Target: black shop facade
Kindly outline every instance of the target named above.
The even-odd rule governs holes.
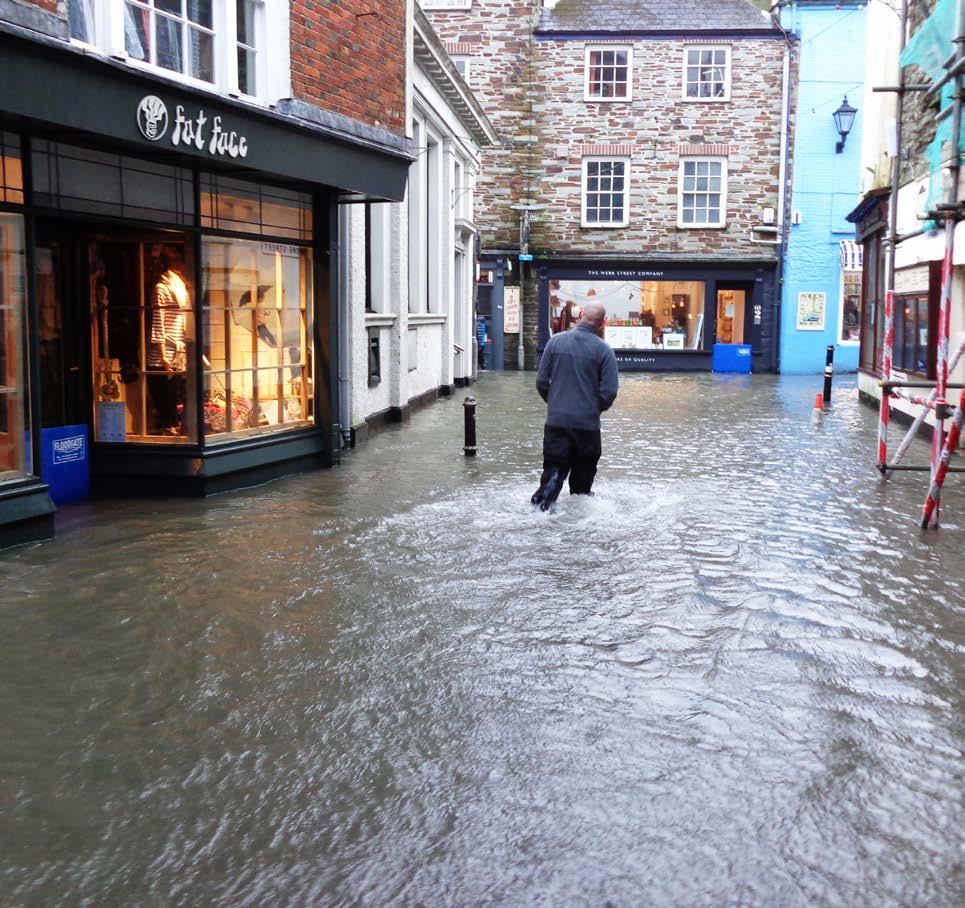
[[[343,201],[403,199],[409,159],[407,149],[338,133],[327,124],[286,116],[3,32],[0,42],[0,546],[50,536],[56,501],[70,501],[89,494],[202,495],[243,487],[313,465],[329,466],[338,460],[337,304],[337,211]]]
[[[579,319],[582,306],[591,301],[601,302],[608,312],[603,335],[614,351],[621,371],[666,372],[711,371],[714,344],[744,345],[750,348],[753,372],[776,371],[779,303],[776,261],[715,261],[671,262],[575,260],[562,259],[538,262],[538,301],[537,348],[540,353],[553,333],[569,330]]]

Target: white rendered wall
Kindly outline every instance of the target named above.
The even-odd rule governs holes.
[[[417,66],[412,79],[412,119],[408,131],[417,138],[414,187],[425,177],[427,133],[438,143],[439,155],[432,191],[435,253],[430,273],[410,276],[411,268],[421,268],[425,258],[426,231],[422,228],[410,245],[408,199],[402,203],[373,205],[373,268],[380,247],[385,251],[383,269],[373,282],[373,313],[365,313],[365,256],[364,205],[349,205],[341,239],[351,336],[351,421],[353,428],[390,408],[401,408],[420,395],[433,392],[472,376],[474,257],[473,196],[479,171],[479,150],[432,80]],[[379,331],[381,354],[381,383],[369,388],[368,369],[368,331]],[[409,363],[409,330],[415,330],[415,363]],[[424,280],[430,282],[430,311],[423,311]],[[420,311],[410,313],[410,292],[416,294]],[[456,253],[463,257],[457,286]],[[455,185],[458,173],[463,185]]]

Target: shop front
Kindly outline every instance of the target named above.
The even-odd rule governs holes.
[[[0,35],[0,179],[0,544],[49,536],[54,503],[84,496],[87,488],[112,494],[203,495],[258,482],[310,465],[330,465],[338,457],[335,306],[330,304],[338,279],[332,253],[340,194],[399,201],[403,196],[409,157],[341,141],[288,117],[236,105],[98,62]]]
[[[714,344],[750,347],[754,371],[773,371],[775,362],[774,335],[776,303],[775,263],[769,262],[743,264],[719,263],[642,265],[634,263],[594,264],[553,262],[539,266],[539,350],[557,332],[569,330],[579,320],[582,307],[590,301],[601,302],[608,312],[603,334],[615,352],[621,371],[711,371]]]

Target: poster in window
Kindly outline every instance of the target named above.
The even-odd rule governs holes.
[[[809,331],[821,331],[825,329],[826,307],[826,292],[800,292],[798,296],[797,321],[796,330]]]
[[[520,334],[520,288],[516,287],[506,287],[504,290],[504,334]]]

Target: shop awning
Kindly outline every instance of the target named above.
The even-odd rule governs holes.
[[[863,249],[862,245],[852,240],[845,240],[840,242],[840,262],[842,271],[861,271],[863,262]]]

